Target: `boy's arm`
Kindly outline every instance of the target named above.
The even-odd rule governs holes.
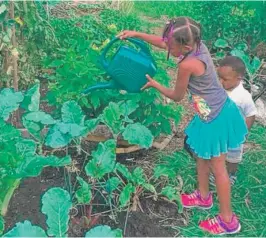
[[[246,123],[247,126],[250,131],[250,127],[251,128],[255,121],[255,115],[257,114],[257,110],[254,102],[251,95],[250,94],[246,96],[244,102],[244,112]]]
[[[246,117],[246,124],[248,128],[249,131],[252,126],[255,120],[255,114],[254,116]]]
[[[141,32],[131,31],[126,30],[122,32],[117,36],[122,40],[128,38],[133,37],[141,39],[155,46],[163,49],[167,49],[167,45],[166,44],[161,37],[154,35],[143,33]]]

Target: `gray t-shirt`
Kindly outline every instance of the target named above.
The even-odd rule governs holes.
[[[188,88],[189,94],[189,98],[193,104],[193,108],[203,121],[209,122],[216,118],[219,114],[224,104],[228,97],[226,92],[223,88],[219,81],[211,56],[205,44],[201,43],[200,42],[200,46],[198,50],[190,53],[187,57],[192,57],[196,58],[201,61],[205,64],[205,71],[203,75],[199,76],[191,76],[189,80]]]

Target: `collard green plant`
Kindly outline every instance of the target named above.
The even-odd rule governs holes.
[[[61,237],[65,237],[68,230],[68,225],[70,217],[69,216],[69,212],[72,205],[71,200],[70,194],[66,191],[60,188],[52,188],[46,192],[42,198],[42,213],[46,215],[48,217],[47,218],[46,222],[48,227],[47,234],[50,236]]]
[[[110,173],[114,170],[115,166],[115,159],[116,157],[115,152],[116,144],[114,140],[109,140],[104,143],[100,143],[98,146],[97,150],[92,152],[92,158],[85,167],[85,170],[87,175],[97,179],[101,179],[105,174]]]
[[[118,238],[122,238],[122,230],[120,229],[116,229],[112,230],[109,226],[105,225],[101,225],[97,226],[88,231],[85,235],[85,237],[103,237]]]
[[[32,225],[30,221],[26,220],[27,221],[17,223],[15,227],[11,230],[2,236],[5,237],[47,237],[44,230],[40,227]]]
[[[17,109],[18,109],[19,105],[23,100],[24,97],[22,93],[20,92],[16,92],[12,89],[6,88],[4,89],[2,89],[0,93],[0,118],[1,118],[6,121],[9,117],[11,113]]]

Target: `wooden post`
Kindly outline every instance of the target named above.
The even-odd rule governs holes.
[[[13,72],[13,86],[16,92],[17,90],[18,92],[18,60],[18,56],[16,52],[17,47],[16,36],[16,31],[15,26],[12,26],[12,40],[11,38],[13,48],[12,53]],[[9,3],[10,9],[10,15],[11,19],[13,19],[15,18],[14,7],[14,1],[10,1],[10,5]]]

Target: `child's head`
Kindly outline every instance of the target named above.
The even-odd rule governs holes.
[[[226,90],[231,90],[238,86],[240,82],[243,78],[246,72],[245,65],[241,59],[237,57],[233,56],[228,56],[221,60],[221,61],[217,70],[218,74],[218,75],[223,86]]]
[[[196,45],[197,49],[199,45],[201,40],[201,25],[192,19],[187,17],[179,17],[169,21],[166,25],[163,32],[163,39],[166,43],[168,47],[168,58],[170,53],[174,56],[177,57],[184,55],[189,52],[195,48]]]

